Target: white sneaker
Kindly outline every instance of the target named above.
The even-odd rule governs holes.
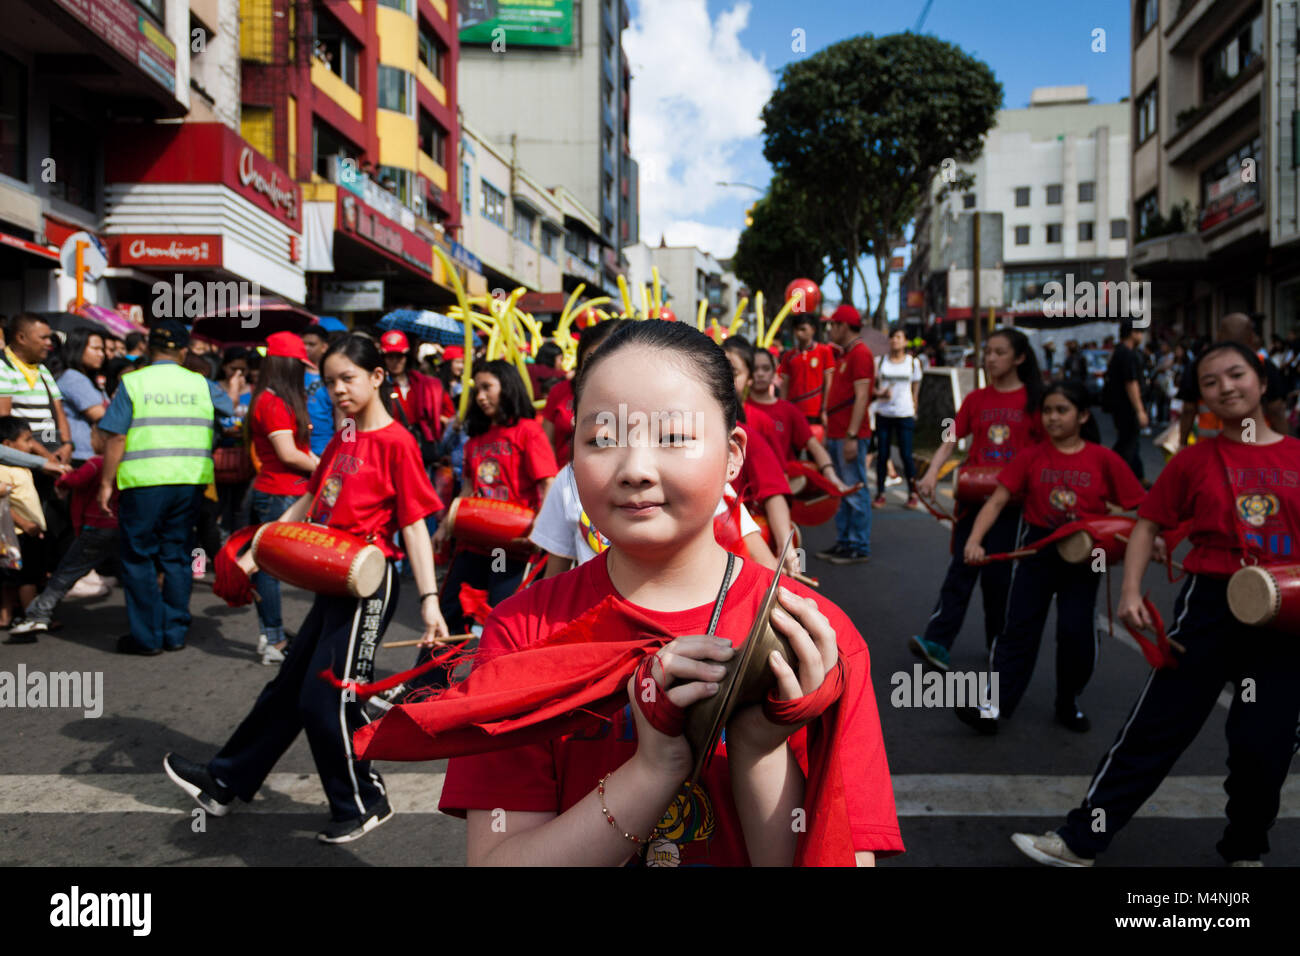
[[[111,593],[111,589],[103,584],[96,573],[92,571],[85,576],[78,580],[64,597],[69,599],[88,598],[99,598],[104,597]]]
[[[285,659],[285,655],[284,651],[274,646],[268,644],[262,653],[261,660],[262,665],[270,665],[283,663]]]
[[[100,576],[100,579],[103,585],[112,588],[120,586],[120,582],[118,578],[110,576]]]
[[[1011,838],[1014,845],[1035,862],[1051,866],[1077,868],[1094,866],[1095,860],[1077,856],[1068,846],[1060,835],[1054,831],[1039,835],[1016,833]]]
[[[266,634],[264,632],[259,633],[257,645],[257,653],[260,655],[264,653],[268,646],[268,639]]]

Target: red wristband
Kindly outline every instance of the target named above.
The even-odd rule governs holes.
[[[655,654],[650,654],[643,658],[634,675],[634,699],[645,718],[656,731],[667,736],[679,736],[684,732],[685,711],[670,700],[665,689],[653,676],[653,665],[656,659]]]

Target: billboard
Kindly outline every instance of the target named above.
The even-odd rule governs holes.
[[[535,46],[556,47],[571,46],[574,41],[573,23],[574,19],[573,0],[462,0],[460,7],[460,24],[459,39],[462,44],[491,44],[496,48],[507,49],[511,46]]]

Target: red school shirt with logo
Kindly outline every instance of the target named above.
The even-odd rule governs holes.
[[[775,450],[782,462],[797,458],[812,436],[811,428],[806,419],[791,402],[779,399],[772,403],[761,403],[748,398],[745,404],[745,412],[748,420],[752,410],[769,418],[778,440]]]
[[[998,480],[1016,498],[1024,496],[1025,519],[1033,526],[1052,529],[1077,519],[1107,515],[1106,502],[1114,502],[1127,510],[1138,507],[1146,493],[1129,467],[1114,451],[1089,441],[1072,455],[1062,452],[1047,440],[1016,456],[1011,463],[999,473]]]
[[[817,418],[822,410],[822,397],[826,371],[832,368],[835,358],[833,350],[826,343],[816,343],[806,350],[792,350],[783,355],[777,373],[786,379],[789,399],[805,417]]]
[[[1001,392],[989,385],[971,392],[962,403],[956,417],[955,430],[957,439],[969,436],[973,439],[965,462],[971,465],[988,466],[1002,466],[1010,463],[1019,452],[1040,442],[1044,437],[1037,411],[1030,413],[1025,411],[1026,391],[1023,385],[1013,390]]]
[[[537,511],[541,507],[540,482],[557,474],[558,470],[554,452],[540,424],[535,419],[525,418],[509,426],[495,425],[483,434],[472,438],[465,444],[462,473],[471,484],[471,496],[509,502]]]
[[[1228,578],[1242,566],[1243,542],[1249,550],[1250,560],[1265,564],[1287,564],[1296,562],[1300,530],[1300,439],[1289,437],[1268,445],[1234,442],[1220,435],[1183,448],[1164,468],[1139,510],[1139,515],[1168,530],[1191,519],[1189,538],[1193,548],[1182,563],[1188,572]]]
[[[424,469],[419,448],[412,434],[396,420],[383,428],[367,431],[340,430],[332,437],[308,483],[307,492],[315,496],[307,520],[368,538],[390,558],[402,558],[402,551],[393,544],[394,535],[402,528],[443,510],[444,506],[434,490]]]
[[[460,817],[469,809],[564,813],[594,790],[599,780],[634,756],[637,744],[634,721],[627,706],[612,721],[587,734],[572,734],[551,742],[449,760],[439,809]],[[869,649],[843,611],[816,592],[785,578],[783,585],[800,596],[811,596],[835,629],[839,652],[849,666],[849,678],[841,702],[841,766],[854,849],[889,856],[903,851],[877,707],[871,683]],[[639,865],[745,865],[749,862],[731,789],[724,735],[700,784],[677,796],[659,824],[664,830],[633,862]],[[542,581],[503,602],[487,621],[480,649],[489,653],[514,650],[545,639],[609,595],[621,600],[608,576],[606,552],[571,572]],[[745,560],[725,600],[716,633],[742,646],[772,574]],[[713,603],[678,612],[653,611],[626,603],[678,635],[706,634]],[[789,741],[800,766],[806,768],[806,732],[800,729]]]

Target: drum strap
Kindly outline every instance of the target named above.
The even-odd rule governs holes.
[[[713,636],[720,618],[722,608],[731,583],[736,555],[731,552],[727,552],[727,564],[723,580],[716,598],[707,632],[707,636]]]
[[[1223,470],[1224,478],[1227,484],[1230,502],[1232,503],[1233,513],[1230,517],[1231,525],[1236,533],[1241,554],[1240,562],[1243,567],[1249,565],[1257,565],[1263,563],[1258,555],[1252,553],[1250,544],[1241,528],[1236,512],[1236,494],[1231,475],[1231,468],[1223,448],[1223,443],[1228,440],[1219,435],[1208,440],[1214,442],[1215,451]]]

